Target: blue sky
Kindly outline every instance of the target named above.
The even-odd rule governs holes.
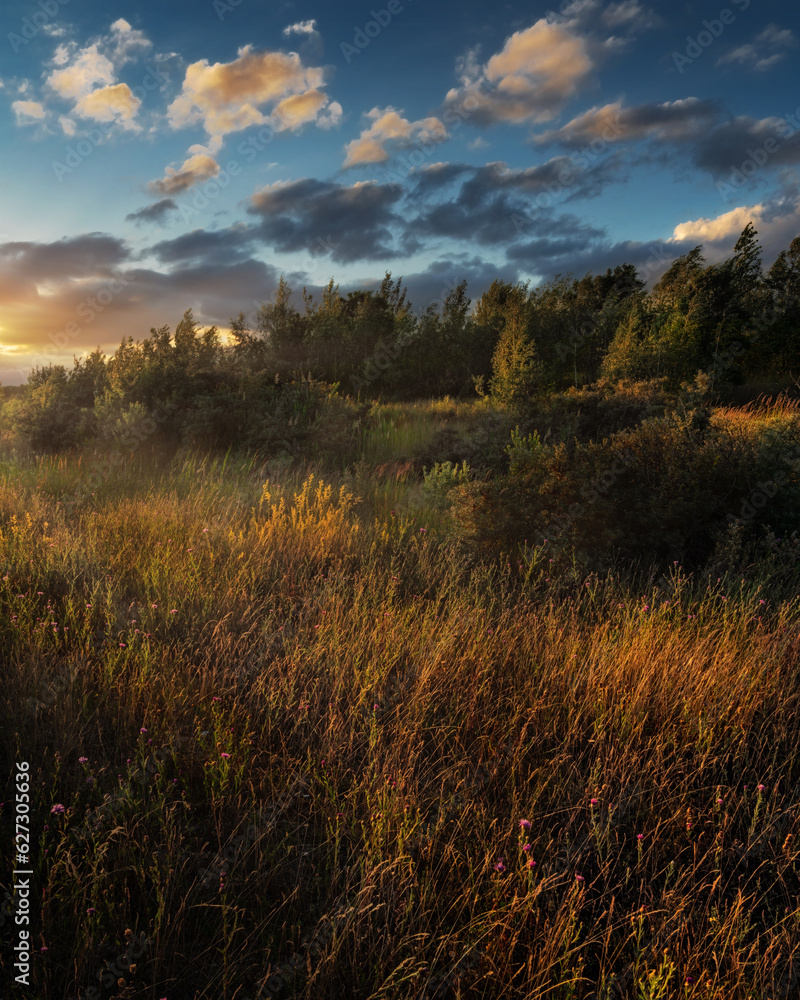
[[[65,361],[97,346],[112,352],[123,336],[145,337],[152,326],[175,325],[185,309],[223,329],[240,310],[251,315],[285,273],[295,288],[318,289],[334,276],[344,290],[374,286],[387,270],[404,279],[416,309],[440,299],[464,277],[473,300],[497,277],[538,283],[558,273],[580,275],[630,261],[650,283],[680,254],[702,243],[709,261],[726,257],[749,219],[756,225],[768,265],[800,232],[800,92],[798,78],[800,12],[773,0],[675,6],[634,0],[578,0],[556,4],[400,1],[328,5],[224,0],[165,4],[29,0],[2,4],[0,107],[2,174],[0,229],[0,382],[18,384],[33,365]]]

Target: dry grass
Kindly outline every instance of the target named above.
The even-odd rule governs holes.
[[[725,580],[710,588],[679,573],[645,585],[549,579],[543,564],[481,565],[460,552],[423,507],[413,508],[404,476],[320,478],[308,469],[272,474],[254,465],[188,460],[158,472],[141,460],[78,499],[70,463],[8,464],[0,475],[0,611],[4,755],[31,762],[37,911],[34,926],[36,997],[309,998],[504,997],[767,1000],[799,995],[800,917],[797,906],[800,723],[797,601],[775,607],[757,589]],[[12,777],[7,778],[1,811],[4,843],[11,843]],[[9,890],[11,867],[0,872],[0,894]]]

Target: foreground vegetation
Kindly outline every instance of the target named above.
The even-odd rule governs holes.
[[[798,425],[793,403],[709,412],[679,427],[675,402],[653,387],[554,400],[516,431],[517,414],[475,402],[383,406],[364,414],[351,441],[355,462],[200,455],[142,445],[134,451],[43,457],[7,450],[0,472],[0,610],[4,760],[30,760],[33,776],[35,997],[188,998],[495,997],[776,999],[796,995],[800,978],[798,763],[800,716],[797,538],[773,533],[769,514],[788,517],[797,491],[794,458],[785,451]],[[635,506],[631,469],[649,468],[650,488],[669,500],[670,452],[685,434],[679,465],[708,451],[707,475],[723,442],[732,494],[698,514],[711,546],[690,570],[676,533],[663,532],[646,562],[591,566],[598,550],[583,525],[613,499],[621,519]],[[596,496],[556,538],[523,540],[500,528],[488,551],[473,531],[493,479],[469,466],[492,465],[546,506],[552,482],[593,483],[595,451],[624,439],[640,459],[612,482],[595,483]],[[734,520],[754,461],[785,459],[787,472],[757,518]],[[11,980],[10,867],[3,871],[3,973]],[[580,430],[587,407],[605,420],[634,424],[602,440]],[[10,777],[0,813],[4,843],[12,840]]]
[[[1,969],[11,996],[81,1000],[254,1000],[274,997],[442,1000],[461,997],[578,1000],[788,1000],[800,994],[800,673],[800,403],[791,371],[800,355],[800,237],[764,276],[751,225],[728,261],[706,268],[699,249],[677,260],[649,294],[630,266],[533,290],[496,282],[470,313],[463,285],[416,318],[389,274],[377,293],[327,293],[298,313],[283,282],[252,330],[239,316],[228,344],[186,314],[172,335],[167,326],[114,352],[34,369],[27,385],[0,398],[0,732],[4,767],[0,824],[3,845],[14,843],[14,760],[31,764],[33,986],[14,985],[13,857],[0,870]]]

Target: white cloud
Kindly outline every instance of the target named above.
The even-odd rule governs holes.
[[[786,52],[777,50],[784,50],[797,44],[797,40],[791,30],[779,28],[772,22],[754,38],[753,42],[736,47],[718,59],[716,65],[735,64],[756,72],[765,72],[785,59]]]
[[[288,36],[295,34],[317,35],[316,23],[316,19],[310,19],[289,25],[283,29],[283,35]]]
[[[324,74],[322,68],[305,66],[298,54],[273,51],[254,52],[249,44],[240,49],[237,58],[231,62],[209,64],[207,60],[196,61],[188,66],[180,95],[170,104],[167,113],[171,126],[177,129],[201,123],[210,137],[209,146],[215,152],[220,148],[226,135],[253,125],[267,123],[280,130],[297,128],[309,122],[318,121],[322,127],[329,127],[341,118],[341,106],[330,102],[323,90]],[[273,105],[270,112],[265,105]]]
[[[17,118],[18,124],[30,124],[43,119],[46,115],[45,109],[40,102],[26,100],[24,101],[14,101],[11,106]]]
[[[167,167],[164,178],[149,183],[148,187],[154,193],[166,196],[178,194],[200,183],[216,176],[220,172],[220,167],[216,160],[205,151],[200,151],[203,147],[192,147],[192,150],[198,150],[178,168]]]
[[[87,94],[75,105],[74,113],[86,118],[90,118],[97,121],[117,121],[127,128],[134,127],[133,120],[141,104],[140,100],[134,96],[128,85],[123,83],[99,88]]]
[[[94,43],[81,51],[72,64],[62,69],[54,70],[47,78],[47,83],[60,97],[79,99],[99,85],[108,86],[115,82],[114,67],[110,60],[98,51],[98,44]]]
[[[141,30],[134,29],[124,18],[120,18],[111,24],[111,35],[107,42],[114,65],[118,68],[135,59],[148,50],[152,48],[152,43]]]
[[[542,18],[528,28],[516,32],[507,39],[502,50],[494,55],[483,65],[479,65],[476,49],[470,50],[456,63],[462,86],[448,91],[444,102],[449,111],[459,113],[462,108],[473,123],[483,125],[502,123],[522,124],[548,121],[555,117],[586,82],[593,65],[587,40],[577,34],[569,24],[553,24]]]
[[[365,116],[373,121],[370,127],[363,131],[359,138],[348,143],[345,148],[347,154],[344,166],[345,168],[357,165],[386,162],[390,157],[386,147],[389,143],[399,148],[407,148],[419,143],[440,142],[447,138],[447,131],[438,117],[430,117],[413,122],[405,118],[393,108],[389,107],[382,110],[375,107]]]
[[[742,206],[733,209],[714,218],[702,218],[681,223],[675,227],[673,235],[667,242],[687,241],[692,240],[716,242],[738,237],[748,222],[758,223],[764,210],[764,204],[758,204],[750,207]]]

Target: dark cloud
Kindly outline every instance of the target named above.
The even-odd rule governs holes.
[[[429,203],[408,221],[407,231],[413,238],[428,237],[467,240],[487,246],[506,246],[520,238],[522,233],[550,233],[555,227],[583,241],[601,234],[570,215],[554,216],[551,207],[562,194],[572,195],[589,190],[586,184],[580,184],[574,170],[566,172],[565,165],[569,158],[564,157],[540,166],[517,170],[509,170],[504,163],[490,163],[483,167],[459,167],[449,170],[428,170],[422,174],[410,202],[416,205],[427,199]],[[462,182],[457,192],[442,191],[460,178]],[[597,177],[594,184],[597,192],[602,188],[602,179]],[[442,194],[438,201],[432,201],[437,192]],[[567,180],[578,187],[569,188]]]
[[[0,245],[0,265],[6,274],[18,275],[24,280],[40,281],[57,280],[68,276],[78,278],[107,275],[115,267],[130,257],[130,252],[121,239],[100,233],[90,233],[49,243],[11,242]]]
[[[164,263],[190,262],[216,264],[220,262],[233,263],[247,259],[253,244],[258,238],[257,227],[238,224],[225,229],[216,231],[197,229],[171,240],[162,241],[154,245],[146,252],[155,256]]]
[[[9,385],[24,382],[31,367],[52,362],[70,365],[73,357],[100,346],[107,354],[115,351],[123,337],[144,338],[152,327],[175,324],[190,306],[201,324],[227,326],[230,316],[254,310],[258,302],[273,295],[279,276],[272,266],[253,259],[232,261],[229,253],[216,260],[210,242],[203,248],[201,234],[190,234],[197,242],[195,259],[180,258],[176,250],[165,244],[161,252],[179,265],[168,271],[123,266],[134,256],[122,242],[102,234],[89,234],[52,244],[12,243],[0,244],[0,295],[5,325],[14,330],[14,341],[5,343],[0,330],[0,343],[4,348],[4,366],[0,379]],[[228,234],[231,243],[235,230]]]
[[[153,204],[142,208],[126,216],[126,221],[132,221],[137,224],[142,223],[162,223],[170,212],[178,209],[177,203],[171,198],[164,198]]]
[[[588,273],[598,274],[623,263],[630,263],[636,266],[641,279],[652,286],[675,258],[691,249],[696,243],[685,246],[681,243],[656,240],[646,243],[627,241],[613,243],[604,238],[582,243],[555,233],[552,237],[533,239],[510,248],[507,254],[509,260],[526,272],[540,276],[545,280],[550,280],[557,274],[571,274],[579,278]]]
[[[663,142],[681,143],[700,138],[719,120],[721,113],[719,102],[691,97],[673,102],[651,103],[626,108],[619,102],[589,109],[559,128],[542,133],[534,137],[535,144],[557,144],[569,149],[580,149],[587,154],[593,152],[595,156],[613,144],[634,142],[650,139]]]
[[[378,261],[396,254],[392,229],[402,221],[392,210],[404,193],[399,183],[382,185],[371,182],[349,186],[308,178],[295,181],[271,185],[253,195],[248,212],[259,217],[258,232],[265,243],[282,252],[304,251],[315,255],[330,252],[332,259],[345,263],[360,260]]]
[[[792,125],[788,119],[771,117],[759,120],[743,115],[721,124],[698,140],[694,148],[693,159],[697,166],[708,171],[716,178],[728,178],[736,171],[740,171],[746,176],[751,176],[765,169],[772,169],[800,163],[800,130]]]

